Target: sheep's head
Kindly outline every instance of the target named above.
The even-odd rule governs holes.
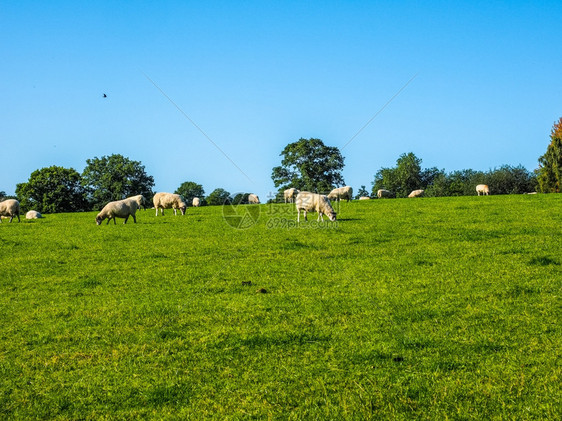
[[[337,212],[333,211],[327,214],[327,215],[331,222],[332,220],[332,222],[336,221],[336,213]]]
[[[185,203],[182,203],[179,208],[183,216],[184,214],[185,216],[185,212],[187,207]]]
[[[100,225],[103,220],[101,216],[99,214],[96,218],[96,224],[99,225]]]

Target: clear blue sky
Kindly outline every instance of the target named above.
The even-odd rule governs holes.
[[[83,171],[87,159],[118,153],[142,163],[155,180],[157,191],[174,191],[184,180],[202,183],[207,194],[218,187],[235,192],[256,192],[263,202],[274,188],[270,170],[280,164],[282,148],[302,137],[322,139],[326,145],[342,148],[408,81],[415,77],[342,151],[345,158],[344,179],[354,190],[365,184],[369,190],[375,174],[381,167],[391,167],[402,152],[414,152],[428,168],[486,170],[506,164],[534,169],[547,146],[552,125],[562,114],[562,1],[529,2],[449,1],[410,2],[312,1],[263,1],[61,2],[0,1],[0,154],[0,190],[13,195],[17,183],[26,182],[35,169],[56,165]],[[147,78],[151,79],[208,137],[204,136]],[[242,171],[220,153],[209,137]]]

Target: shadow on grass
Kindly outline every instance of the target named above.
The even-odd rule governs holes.
[[[529,262],[530,265],[544,266],[555,265],[559,265],[560,263],[559,261],[548,256],[539,256],[541,257],[536,257],[531,259]]]

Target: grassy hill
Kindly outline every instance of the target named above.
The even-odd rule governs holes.
[[[189,208],[185,216],[155,216],[153,210],[138,211],[136,223],[95,226],[95,213],[54,214],[42,220],[0,224],[0,419],[246,419],[558,419],[562,418],[561,303],[562,267],[562,195],[523,195],[503,196],[356,201],[339,205],[337,223],[316,223],[316,214],[309,214],[309,222],[296,225],[296,215],[289,205],[259,205],[224,210],[220,207]]]

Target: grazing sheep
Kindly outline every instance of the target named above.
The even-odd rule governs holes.
[[[342,199],[347,199],[348,203],[353,197],[353,191],[352,187],[348,186],[344,186],[344,187],[337,188],[331,191],[328,195],[328,199],[340,201]]]
[[[129,198],[121,200],[110,202],[103,208],[96,218],[96,224],[100,225],[103,220],[107,218],[108,219],[107,224],[109,224],[110,220],[113,219],[116,225],[116,217],[125,218],[124,223],[125,225],[130,215],[133,217],[134,223],[136,223],[136,218],[135,214],[138,208],[138,202],[133,198]]]
[[[174,215],[177,215],[177,209],[179,209],[184,216],[187,207],[185,203],[182,199],[180,195],[176,194],[160,192],[155,194],[153,200],[154,207],[156,210],[156,216],[158,216],[158,210],[161,209],[161,215],[164,215],[164,209],[168,209],[173,208],[174,212]]]
[[[248,203],[251,204],[260,204],[260,201],[258,196],[254,194],[249,194],[248,199]]]
[[[389,191],[385,189],[380,189],[378,190],[377,191],[377,197],[380,198],[390,198],[392,197],[392,193]]]
[[[7,200],[0,202],[0,224],[2,217],[10,218],[9,222],[11,223],[14,217],[17,216],[19,222],[21,222],[19,214],[20,214],[20,205],[18,201],[14,199],[7,199]]]
[[[289,202],[290,203],[294,203],[295,199],[297,195],[300,191],[298,189],[294,188],[292,188],[284,190],[284,201],[285,203]]]
[[[200,199],[198,197],[194,197],[192,200],[192,206],[195,207],[199,207],[200,205]]]
[[[37,219],[42,218],[42,215],[38,212],[34,210],[31,210],[26,213],[26,219]]]
[[[408,198],[421,197],[423,196],[424,192],[424,190],[423,189],[419,189],[411,192],[408,196]]]
[[[483,195],[489,195],[490,190],[488,185],[482,184],[480,184],[476,186],[476,190],[479,197],[480,196],[482,192]]]
[[[370,197],[366,196],[363,196],[359,197],[359,200],[370,200]]]
[[[140,195],[138,195],[130,197],[129,199],[133,199],[137,202],[138,206],[138,209],[142,209],[146,210],[146,200],[142,194]]]
[[[323,221],[323,213],[332,221],[336,221],[336,213],[332,207],[329,199],[324,195],[303,191],[298,194],[295,201],[297,212],[298,210],[298,216],[297,221],[300,222],[300,213],[302,209],[304,212],[304,219],[307,220],[307,212],[318,212],[318,221]]]

